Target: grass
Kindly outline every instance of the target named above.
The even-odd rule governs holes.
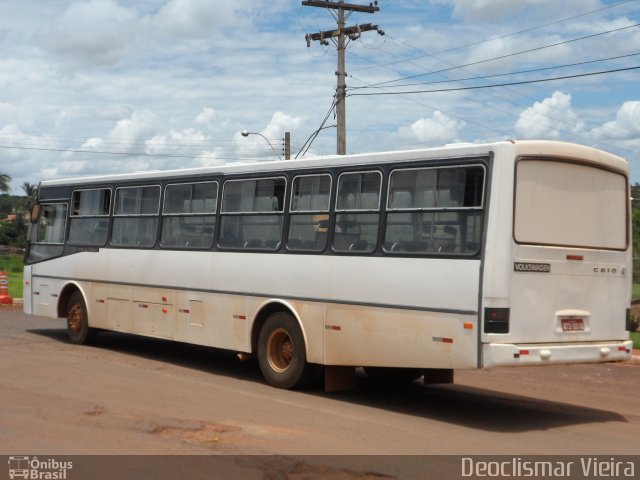
[[[19,255],[2,254],[4,255],[0,255],[0,271],[8,273],[9,291],[10,296],[14,298],[23,298],[23,257]]]
[[[632,290],[632,298],[633,300],[640,299],[640,283],[633,283]]]
[[[633,341],[633,345],[634,349],[640,349],[640,332],[631,332],[631,340]]]

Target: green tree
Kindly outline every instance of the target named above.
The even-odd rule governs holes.
[[[8,174],[2,173],[0,173],[0,192],[4,192],[8,193],[10,189],[10,186],[11,178]]]
[[[24,182],[21,187],[25,193],[26,197],[22,197],[19,207],[22,210],[30,210],[34,202],[37,190],[37,185],[32,184],[28,182]]]
[[[34,197],[37,190],[37,185],[32,184],[28,182],[24,182],[21,187],[22,189],[25,193],[25,195],[31,199]]]

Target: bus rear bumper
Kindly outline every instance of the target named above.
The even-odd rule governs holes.
[[[483,367],[487,368],[503,366],[511,366],[557,364],[607,362],[627,360],[632,358],[633,344],[631,340],[625,341],[613,341],[577,344],[483,344]]]

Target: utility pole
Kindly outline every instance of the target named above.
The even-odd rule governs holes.
[[[345,27],[345,21],[352,12],[376,13],[379,9],[377,0],[367,6],[349,3],[345,3],[344,0],[335,1],[323,0],[303,0],[301,5],[337,10],[337,16],[334,12],[337,23],[337,29],[304,35],[309,48],[312,41],[318,41],[324,45],[329,45],[329,38],[336,44],[338,61],[336,74],[337,78],[336,97],[337,143],[337,155],[346,155],[346,83],[345,54],[347,43],[347,36],[351,41],[356,40],[360,37],[362,32],[376,30],[380,35],[384,35],[384,31],[377,26],[370,23]],[[349,12],[346,16],[345,11]]]

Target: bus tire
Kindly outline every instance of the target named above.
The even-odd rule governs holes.
[[[67,330],[69,341],[74,344],[82,345],[89,344],[95,340],[96,330],[89,326],[86,304],[82,295],[78,290],[71,295],[67,310]]]
[[[306,350],[303,335],[295,318],[287,312],[275,312],[267,318],[259,333],[257,347],[259,366],[266,381],[271,385],[278,388],[291,389],[307,386],[317,372],[317,365],[313,365],[306,362]]]
[[[364,370],[368,377],[372,380],[383,383],[395,383],[412,382],[421,378],[424,374],[423,370],[415,368],[403,368],[381,367],[364,367]]]

